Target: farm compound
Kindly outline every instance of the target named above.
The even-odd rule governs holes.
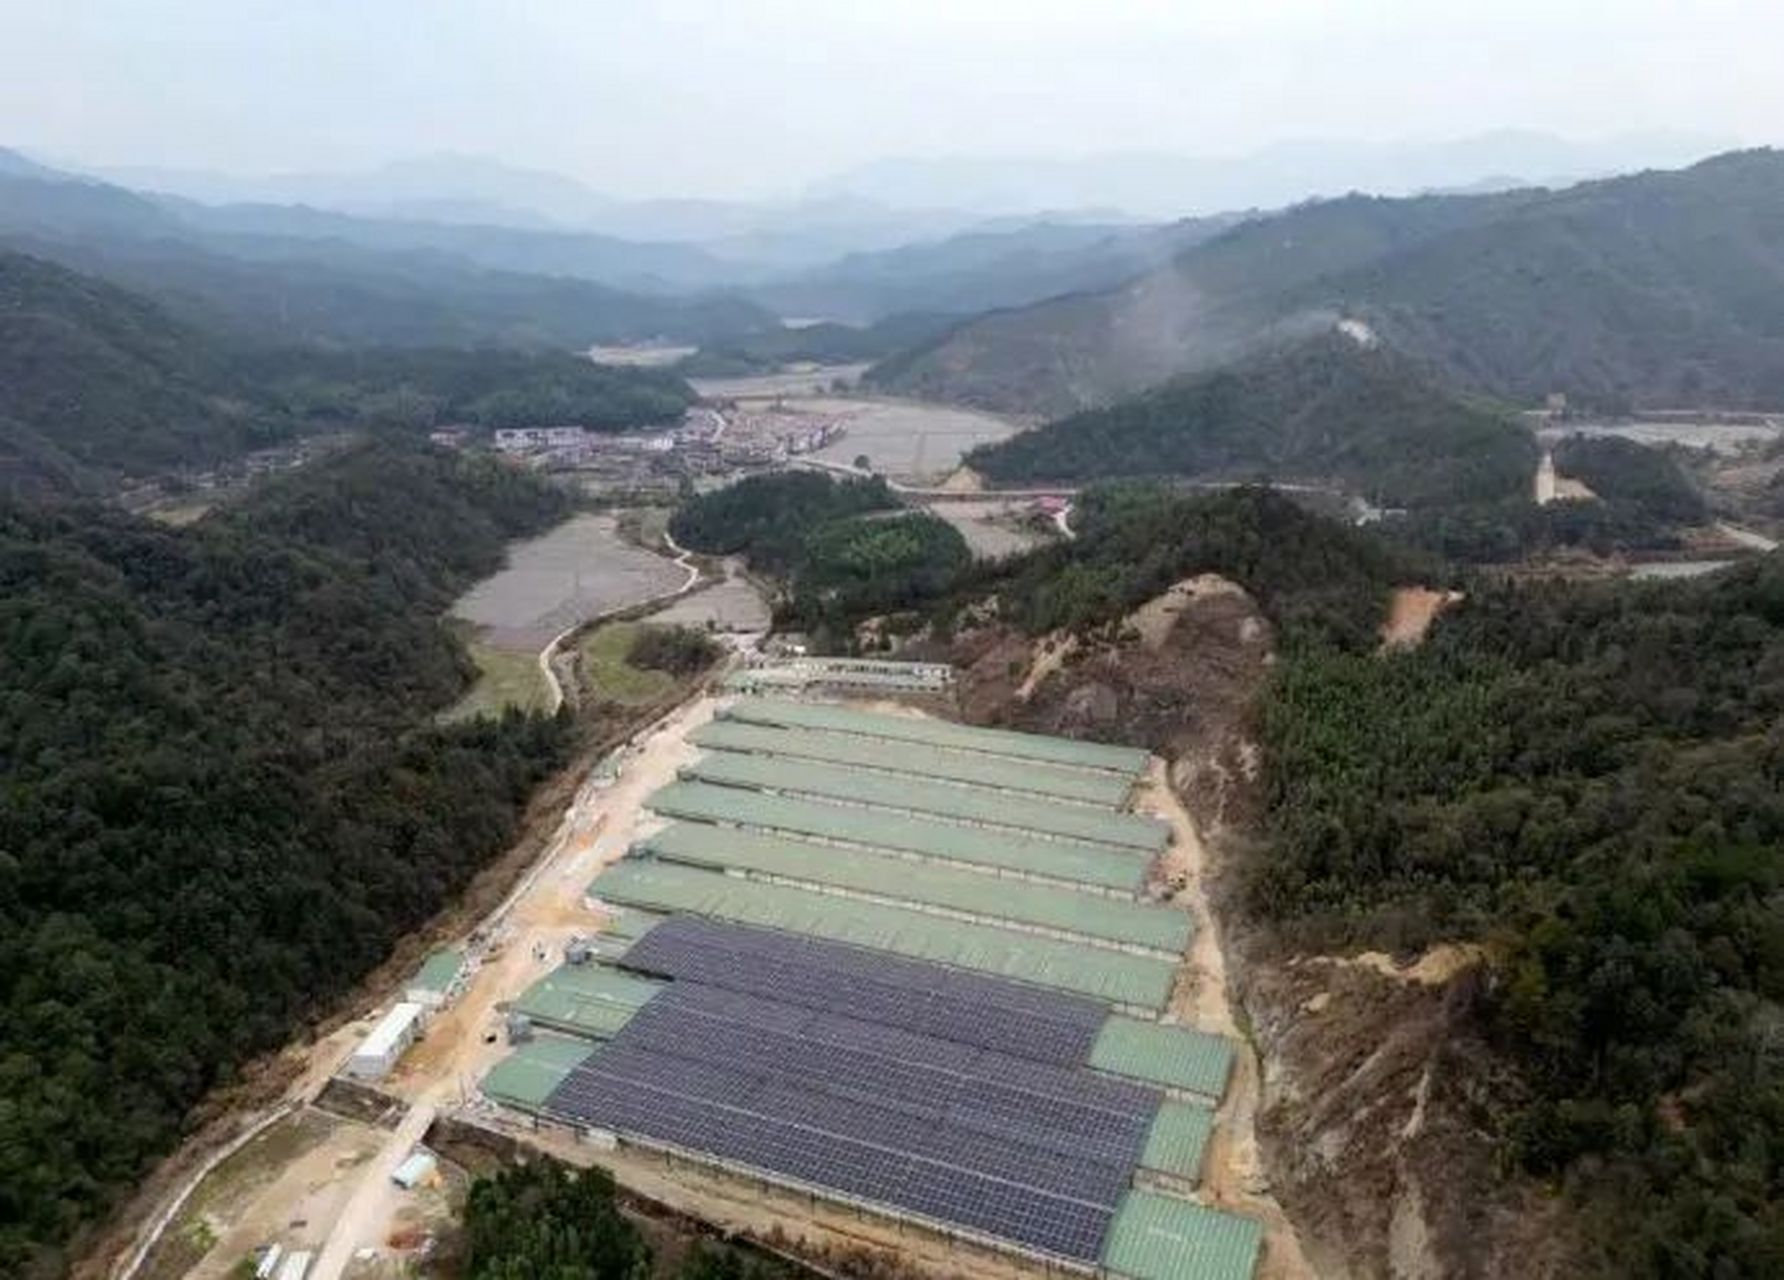
[[[704,753],[647,804],[665,822],[593,881],[588,894],[625,922],[592,963],[567,964],[533,985],[512,1007],[541,1029],[482,1081],[491,1101],[602,1142],[645,1150],[1015,1256],[1046,1269],[1127,1280],[1244,1280],[1255,1268],[1263,1233],[1256,1222],[1196,1202],[1196,1189],[1235,1051],[1226,1039],[1163,1020],[1193,927],[1187,912],[1145,896],[1150,864],[1169,842],[1169,827],[1126,808],[1148,758],[1139,751],[813,703],[742,698],[692,738]]]

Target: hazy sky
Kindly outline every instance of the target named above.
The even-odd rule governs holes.
[[[1676,129],[1752,143],[1784,136],[1784,5],[1774,0],[1494,0],[1490,5],[1446,0],[1080,0],[279,0],[0,0],[0,141],[93,162],[264,171],[357,168],[398,157],[452,149],[565,172],[619,194],[773,195],[855,162],[885,156],[1161,150],[1220,155],[1287,138],[1437,139],[1514,126],[1586,138],[1631,130]]]

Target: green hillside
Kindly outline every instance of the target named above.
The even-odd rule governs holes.
[[[539,531],[565,514],[565,498],[508,468],[417,447],[350,449],[269,484],[238,507],[175,530],[98,505],[0,510],[0,975],[0,1274],[19,1278],[61,1274],[60,1246],[179,1140],[187,1110],[252,1055],[276,1047],[385,957],[393,943],[441,907],[511,837],[528,793],[565,746],[563,722],[514,718],[439,729],[433,717],[470,683],[471,662],[437,618],[458,591],[500,563],[506,541]]]
[[[663,370],[604,367],[562,351],[371,348],[348,351],[240,346],[209,330],[181,322],[156,304],[121,289],[30,256],[0,251],[0,492],[28,495],[101,490],[116,479],[208,464],[312,430],[355,428],[417,431],[451,422],[500,427],[576,422],[597,429],[619,429],[675,419],[695,398],[685,381]]]
[[[275,440],[288,428],[251,395],[211,338],[175,321],[155,305],[114,287],[30,257],[0,251],[0,417],[16,424],[19,434],[4,437],[15,451],[7,469],[14,474],[67,465],[104,471],[141,472],[182,463],[207,461]]]
[[[1349,338],[1328,335],[1255,357],[1216,372],[1179,379],[1105,409],[1085,411],[973,452],[968,463],[994,481],[1014,485],[1035,482],[1083,482],[1107,478],[1175,475],[1205,479],[1334,482],[1384,505],[1412,507],[1502,498],[1527,491],[1539,453],[1527,430],[1492,411],[1464,402],[1423,379],[1391,352],[1365,349]]]
[[[1421,360],[1457,384],[1524,402],[1555,390],[1595,406],[1695,403],[1773,406],[1784,398],[1784,154],[1765,150],[1723,155],[1681,171],[1644,173],[1553,191],[1388,200],[1357,197],[1308,205],[1240,226],[1119,290],[1060,299],[983,318],[880,364],[869,378],[884,388],[994,407],[1052,413],[1099,404],[1180,373],[1220,364],[1265,343],[1351,317],[1365,321],[1389,345]]]

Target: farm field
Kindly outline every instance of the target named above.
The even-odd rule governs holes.
[[[813,452],[812,458],[849,465],[865,454],[872,470],[902,481],[933,482],[955,470],[965,453],[977,445],[1003,440],[1020,429],[1014,423],[986,413],[921,402],[865,400],[823,397],[802,402],[814,412],[847,417],[846,431],[839,439]]]
[[[725,562],[725,579],[706,588],[682,596],[649,618],[652,623],[687,626],[724,632],[765,632],[771,623],[769,606],[756,586],[743,576],[737,563]]]
[[[537,654],[555,637],[575,624],[676,590],[687,574],[669,559],[637,547],[620,536],[614,515],[594,514],[575,517],[543,536],[513,546],[507,567],[472,588],[453,605],[451,615],[479,626],[481,642],[492,648]]]
[[[1048,540],[1047,534],[1020,525],[1024,505],[997,501],[972,502],[946,501],[931,503],[927,509],[934,515],[953,525],[962,535],[975,556],[981,559],[998,559],[1027,551]]]

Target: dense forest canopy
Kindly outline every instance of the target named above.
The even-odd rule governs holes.
[[[464,1209],[465,1280],[651,1280],[789,1280],[798,1273],[790,1268],[712,1241],[697,1241],[676,1264],[656,1257],[641,1228],[620,1208],[612,1175],[598,1167],[572,1171],[552,1160],[543,1159],[476,1180]]]
[[[1585,483],[1599,501],[1626,506],[1657,521],[1681,524],[1701,523],[1708,516],[1708,505],[1669,450],[1648,446],[1617,437],[1572,435],[1557,442],[1551,452],[1559,473]]]
[[[1415,507],[1500,499],[1527,492],[1539,454],[1528,432],[1502,415],[1462,401],[1421,376],[1399,357],[1329,334],[1211,373],[1179,380],[1105,409],[1082,412],[974,451],[966,461],[981,473],[1001,483],[1076,482],[1110,477],[1175,475],[1211,479],[1290,480],[1334,483],[1386,506]]]
[[[1444,939],[1489,943],[1496,976],[1482,1012],[1499,1044],[1521,1065],[1524,1094],[1493,1117],[1509,1155],[1535,1173],[1558,1174],[1597,1211],[1610,1275],[1774,1277],[1784,1268],[1784,898],[1784,562],[1777,554],[1695,584],[1657,586],[1566,583],[1518,587],[1477,584],[1420,649],[1383,659],[1359,651],[1304,654],[1280,669],[1264,718],[1272,839],[1251,891],[1257,908],[1317,945],[1413,948]]]
[[[1373,637],[1391,583],[1429,580],[1441,570],[1427,558],[1314,514],[1275,490],[1245,486],[1209,495],[1185,495],[1161,485],[1135,482],[1097,486],[1079,494],[1073,518],[1077,536],[1012,560],[976,565],[959,573],[948,589],[922,607],[927,617],[947,623],[970,605],[995,597],[999,616],[1032,633],[1110,628],[1132,610],[1182,579],[1204,573],[1221,574],[1245,586],[1282,630],[1287,643],[1367,644]]]
[[[743,555],[754,570],[779,576],[789,575],[803,559],[807,535],[822,524],[845,517],[896,508],[897,501],[882,478],[837,480],[822,472],[788,471],[747,477],[735,483],[697,497],[680,507],[670,521],[669,532],[679,545],[711,555]]]
[[[292,425],[258,401],[211,336],[177,323],[153,304],[106,284],[31,257],[0,251],[0,418],[9,419],[38,446],[26,453],[23,435],[14,440],[14,457],[0,467],[21,475],[38,463],[127,472],[209,461],[289,436]]]
[[[464,652],[437,618],[469,580],[498,566],[506,540],[539,531],[565,514],[565,498],[506,468],[421,448],[380,445],[341,452],[185,529],[165,529],[99,506],[0,510],[0,885],[0,1273],[55,1275],[61,1245],[177,1139],[186,1109],[250,1055],[273,1047],[344,991],[508,842],[531,786],[559,760],[567,731],[560,721],[520,717],[435,728],[432,715],[461,692],[472,674]]]

